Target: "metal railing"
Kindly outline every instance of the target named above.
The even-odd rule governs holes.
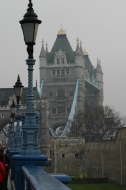
[[[61,175],[56,174],[58,175],[49,174],[44,171],[42,166],[36,166],[32,165],[34,166],[22,166],[22,170],[24,178],[24,189],[21,190],[70,190],[63,182],[67,184],[69,183],[71,179],[70,178],[69,176],[63,174]]]

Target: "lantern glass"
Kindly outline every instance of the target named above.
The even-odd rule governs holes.
[[[15,86],[14,88],[15,96],[17,97],[21,97],[22,91],[22,86]]]
[[[23,32],[24,38],[24,40],[27,46],[29,43],[34,44],[35,44],[36,40],[37,33],[38,29],[38,25],[40,24],[36,23],[32,22],[34,23],[23,23],[21,24]]]
[[[20,80],[20,76],[18,75],[17,81],[13,87],[14,87],[15,96],[18,98],[20,98],[22,93],[22,90],[24,86],[22,84]]]

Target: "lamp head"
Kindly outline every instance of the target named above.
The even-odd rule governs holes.
[[[33,5],[31,1],[32,0],[29,0],[28,8],[26,14],[25,12],[24,18],[20,21],[19,21],[21,25],[24,37],[25,44],[27,45],[29,49],[27,49],[29,55],[29,51],[32,51],[31,53],[33,54],[33,45],[35,45],[37,33],[39,24],[41,24],[41,22],[42,21],[38,20],[37,16],[38,17],[36,13],[34,12]],[[30,55],[30,58],[33,58],[33,56],[31,57]]]
[[[21,82],[20,80],[20,76],[18,74],[17,81],[13,87],[14,87],[14,89],[15,95],[17,99],[17,103],[19,104],[19,100],[21,96],[23,87],[24,87]]]

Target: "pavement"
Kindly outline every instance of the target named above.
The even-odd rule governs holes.
[[[8,178],[7,189],[10,190],[15,190],[13,183],[11,181],[11,177],[10,179],[11,174],[9,172]]]

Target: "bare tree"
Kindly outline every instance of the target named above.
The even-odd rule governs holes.
[[[79,112],[76,116],[72,125],[71,134],[69,135],[73,135],[77,136],[79,135],[85,137],[85,140],[88,141],[97,141],[101,140],[110,139],[114,138],[117,130],[120,127],[125,127],[126,125],[126,118],[123,116],[118,112],[112,107],[108,106],[102,107],[104,106],[90,106],[86,105],[85,110],[85,112]]]

